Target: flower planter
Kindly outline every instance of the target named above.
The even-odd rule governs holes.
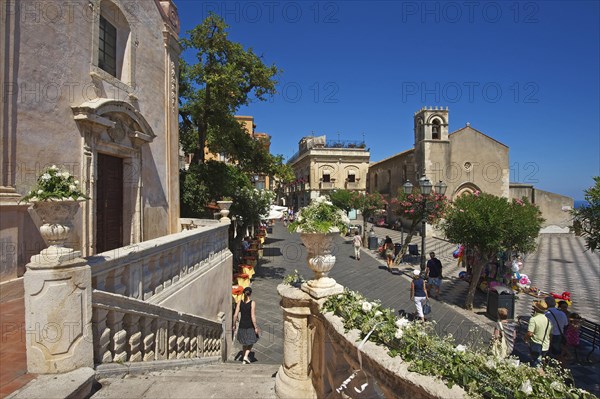
[[[73,227],[73,220],[79,208],[79,201],[63,199],[64,200],[44,201],[33,201],[33,209],[43,222],[39,229],[42,237],[49,247],[41,251],[39,255],[32,257],[32,262],[39,263],[62,261],[80,256],[80,252],[74,250],[66,245]]]
[[[334,246],[333,241],[334,237],[340,232],[331,232],[329,233],[301,233],[300,237],[308,252],[307,262],[309,267],[314,273],[314,279],[308,281],[307,285],[312,288],[330,288],[336,285],[335,280],[327,276],[336,263],[336,257],[331,253]]]
[[[232,204],[232,201],[217,201],[217,203],[220,209],[221,219],[220,217],[220,222],[225,223],[231,223],[231,219],[229,217],[228,219],[229,210]]]

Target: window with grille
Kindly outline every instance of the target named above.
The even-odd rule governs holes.
[[[102,69],[113,76],[117,77],[116,63],[117,39],[117,31],[115,27],[103,17],[100,15],[99,44],[99,52],[98,67]]]

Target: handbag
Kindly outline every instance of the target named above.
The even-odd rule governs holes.
[[[492,337],[490,348],[490,351],[493,356],[497,358],[506,358],[508,355],[508,348],[506,342],[504,338],[504,330],[501,322],[498,323],[498,329],[501,335]]]
[[[426,315],[430,314],[431,312],[431,304],[430,306],[428,299],[423,306],[423,314]]]

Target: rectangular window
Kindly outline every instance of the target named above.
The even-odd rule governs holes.
[[[348,182],[353,183],[356,181],[355,174],[349,174],[348,177]]]
[[[99,53],[98,66],[105,71],[113,76],[117,77],[116,64],[116,59],[117,35],[116,28],[105,19],[104,17],[100,16],[99,45]]]
[[[330,179],[330,174],[328,173],[324,173],[323,176],[323,182],[328,182],[332,181]]]

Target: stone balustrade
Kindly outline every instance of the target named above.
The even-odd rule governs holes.
[[[356,330],[345,331],[342,320],[331,313],[323,313],[321,308],[327,296],[316,298],[303,290],[282,284],[278,286],[283,313],[284,325],[284,361],[276,377],[275,391],[279,399],[303,397],[304,398],[329,398],[333,397],[356,398],[409,398],[423,399],[444,398],[451,399],[467,397],[465,391],[457,385],[449,388],[439,379],[409,371],[408,364],[399,357],[392,358],[387,354],[387,349],[367,340],[361,348],[360,331]]]
[[[95,365],[116,362],[142,362],[158,360],[210,357],[220,357],[223,344],[223,314],[218,315],[219,320],[210,320],[176,311],[139,300],[108,292],[93,290],[92,297],[92,323],[94,346],[94,361]]]
[[[228,256],[228,227],[218,223],[211,223],[204,226],[109,251],[92,256],[87,259],[92,271],[92,285],[94,289],[113,293],[142,300],[147,300],[160,293],[192,273],[210,265]]]

